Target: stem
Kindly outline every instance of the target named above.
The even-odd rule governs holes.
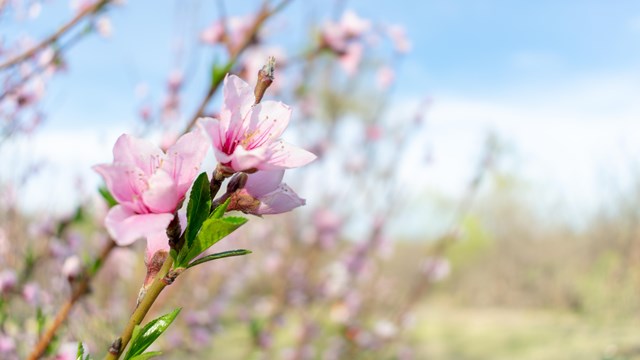
[[[17,64],[34,55],[39,51],[58,40],[63,35],[72,28],[85,17],[95,13],[112,0],[101,0],[95,4],[81,11],[74,17],[49,36],[33,47],[0,64],[0,70]]]
[[[113,352],[110,350],[104,358],[106,360],[117,360],[131,339],[134,328],[141,323],[155,301],[164,288],[168,285],[164,279],[173,265],[173,258],[168,256],[163,265],[144,297],[131,316],[126,327],[118,339],[114,343],[119,342],[120,344],[119,349],[117,349]]]
[[[39,340],[28,357],[29,360],[34,360],[42,357],[55,335],[60,326],[66,321],[71,310],[78,300],[80,299],[89,292],[91,282],[101,267],[113,248],[115,247],[115,243],[112,239],[103,249],[96,261],[96,269],[88,272],[77,285],[69,298],[58,311],[52,323]]]

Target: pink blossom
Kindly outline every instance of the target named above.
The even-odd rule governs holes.
[[[406,31],[404,27],[400,25],[392,25],[387,27],[387,33],[389,37],[390,37],[393,43],[394,47],[397,52],[402,54],[407,53],[411,50],[411,43],[406,35]]]
[[[377,84],[380,89],[385,90],[389,88],[395,79],[395,72],[391,67],[387,66],[382,66],[384,67],[379,68],[377,72]]]
[[[76,255],[72,255],[65,260],[62,267],[62,273],[67,279],[72,280],[77,278],[81,274],[83,266],[80,258]]]
[[[0,272],[0,295],[11,291],[14,289],[17,283],[17,277],[14,271],[8,269]]]
[[[223,90],[224,98],[219,119],[203,118],[199,119],[199,125],[209,136],[212,142],[215,155],[220,164],[230,173],[256,169],[263,170],[283,169],[303,166],[314,160],[317,156],[307,151],[296,147],[278,139],[288,124],[291,116],[291,109],[286,105],[280,102],[266,101],[254,105],[255,99],[251,87],[245,82],[235,75],[225,77]]]
[[[352,11],[349,10],[343,14],[339,23],[330,22],[325,24],[321,32],[323,41],[334,51],[341,52],[345,50],[348,41],[362,35],[370,29],[370,22],[359,17]]]
[[[238,210],[250,214],[258,215],[273,214],[278,214],[290,211],[300,206],[305,205],[305,200],[301,198],[287,185],[281,182],[284,175],[284,170],[275,170],[273,171],[260,171],[249,176],[244,188],[239,190],[232,195],[231,201],[228,210]]]
[[[363,55],[364,49],[362,44],[358,43],[350,43],[346,48],[344,52],[340,55],[339,60],[340,64],[349,76],[353,76],[357,71],[361,61]]]
[[[232,47],[238,47],[251,30],[254,20],[254,16],[250,15],[239,17],[231,17],[219,20],[213,23],[201,33],[200,40],[204,43],[210,45],[214,45],[226,43]]]
[[[147,141],[124,134],[117,141],[113,148],[114,163],[98,165],[93,168],[105,179],[106,185],[119,204],[111,208],[105,219],[105,224],[110,234],[119,245],[127,245],[142,237],[147,237],[149,248],[151,239],[166,238],[166,229],[174,214],[199,171],[200,165],[207,151],[206,137],[198,131],[183,135],[164,153],[161,149]]]

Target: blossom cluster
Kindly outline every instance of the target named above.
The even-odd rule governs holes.
[[[198,122],[198,128],[180,137],[166,152],[148,141],[125,134],[118,139],[113,150],[113,163],[97,165],[93,168],[104,178],[107,188],[118,204],[111,208],[105,220],[105,224],[110,234],[119,245],[128,245],[141,238],[147,238],[147,262],[156,251],[169,249],[167,229],[174,218],[180,218],[178,211],[182,206],[187,193],[197,175],[210,145],[219,164],[214,175],[225,178],[237,173],[247,173],[248,177],[244,184],[225,196],[236,199],[228,209],[256,215],[275,214],[289,211],[306,203],[291,188],[282,182],[284,170],[306,165],[315,159],[315,155],[279,139],[291,119],[291,108],[281,102],[267,101],[256,103],[252,88],[236,75],[228,75],[224,80],[222,109],[218,118],[201,118]]]

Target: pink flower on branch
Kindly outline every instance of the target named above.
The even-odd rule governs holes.
[[[253,89],[245,82],[235,75],[225,77],[223,92],[224,97],[219,119],[203,118],[199,119],[199,126],[210,136],[216,158],[227,173],[261,170],[272,170],[298,167],[308,164],[316,158],[314,154],[289,144],[279,139],[289,122],[291,115],[291,109],[286,105],[280,102],[266,101],[256,104]]]
[[[186,193],[199,171],[200,165],[207,151],[208,143],[205,136],[201,132],[197,131],[183,135],[165,153],[156,146],[147,141],[124,134],[117,141],[113,148],[114,163],[94,166],[95,170],[104,178],[107,187],[119,204],[111,208],[105,219],[105,224],[110,234],[120,246],[128,245],[142,237],[147,238],[149,247],[152,239],[165,239],[164,247],[168,249],[166,229],[184,198]]]
[[[284,170],[274,170],[272,171],[259,171],[253,174],[249,175],[244,188],[238,190],[230,195],[231,199],[227,210],[237,210],[248,214],[259,215],[267,215],[278,214],[290,211],[300,206],[305,205],[305,200],[299,197],[289,186],[282,182],[284,174]]]

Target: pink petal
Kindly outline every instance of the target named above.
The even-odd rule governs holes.
[[[120,204],[128,207],[132,210],[141,213],[146,212],[143,205],[140,201],[141,194],[148,189],[147,178],[143,171],[130,164],[104,164],[94,166],[93,169],[101,175],[104,179],[107,187],[112,195]]]
[[[224,80],[223,95],[224,95],[223,104],[221,111],[221,121],[222,127],[232,132],[235,127],[240,125],[244,117],[255,102],[253,90],[248,84],[238,77],[234,75],[227,75]]]
[[[121,205],[117,205],[110,209],[105,220],[105,225],[109,233],[118,245],[123,246],[129,245],[139,238],[143,238],[157,233],[161,231],[165,231],[169,223],[173,218],[173,214],[147,214],[139,215]]]
[[[277,189],[282,181],[284,174],[284,170],[274,170],[270,171],[259,171],[255,173],[248,176],[248,179],[244,188],[255,198],[261,197]]]
[[[184,194],[178,194],[177,185],[171,175],[162,169],[160,169],[148,179],[149,188],[142,194],[142,199],[144,203],[152,213],[174,213],[179,201],[183,198]]]
[[[258,215],[269,214],[278,214],[290,211],[300,206],[305,205],[305,200],[299,197],[290,187],[283,183],[274,191],[260,198],[261,203],[258,209]]]
[[[170,251],[170,247],[168,243],[168,237],[166,233],[166,228],[161,231],[147,235],[146,259],[148,263],[156,252],[162,250]],[[186,213],[186,209],[182,209],[178,211],[178,216],[181,228],[181,235],[186,228],[187,222]]]
[[[198,121],[198,125],[209,137],[211,141],[213,146],[214,152],[216,158],[220,163],[225,164],[231,161],[231,157],[223,151],[224,140],[226,135],[224,129],[222,129],[220,121],[218,119],[210,118],[200,118]]]
[[[269,157],[269,149],[266,147],[262,147],[254,149],[248,150],[244,149],[241,145],[238,145],[232,155],[231,166],[232,169],[237,172],[244,171],[252,169],[256,169],[263,165],[267,161]]]
[[[142,170],[148,177],[159,167],[164,155],[160,148],[148,141],[136,138],[127,134],[123,134],[118,139],[113,149],[114,163],[122,163],[134,165]]]
[[[180,137],[176,143],[167,150],[166,160],[163,164],[162,168],[169,173],[177,185],[177,194],[181,199],[185,194],[198,174],[201,164],[207,152],[209,144],[206,138],[201,131],[197,130],[186,134]]]
[[[270,149],[272,153],[268,162],[262,164],[258,169],[263,170],[268,170],[288,168],[293,168],[303,166],[315,160],[317,156],[310,152],[292,145],[283,141],[279,141],[271,144]]]
[[[251,108],[245,122],[244,126],[245,132],[249,137],[247,148],[251,148],[271,143],[281,135],[288,125],[290,120],[292,109],[286,105],[280,102],[270,101],[265,101]]]

